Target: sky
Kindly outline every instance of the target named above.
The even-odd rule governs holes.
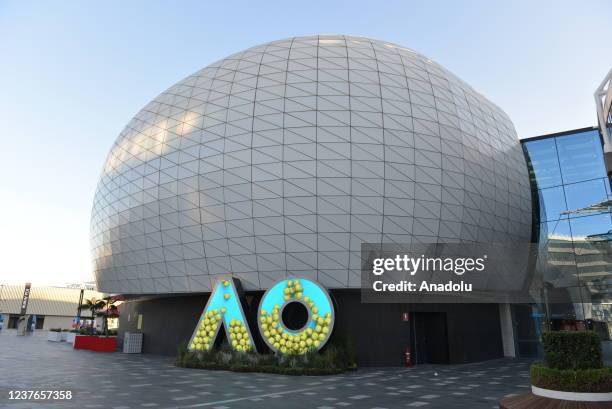
[[[107,1],[94,2],[55,1],[51,2],[0,1],[0,187],[0,283],[61,284],[93,280],[89,248],[89,219],[97,181],[108,151],[125,124],[151,99],[179,80],[217,60],[257,44],[298,35],[321,34],[350,34],[384,40],[414,49],[443,65],[509,113],[521,138],[594,125],[596,121],[593,93],[612,65],[612,25],[610,21],[612,2],[606,1],[396,1],[159,1]]]

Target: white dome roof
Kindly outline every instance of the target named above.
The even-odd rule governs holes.
[[[527,166],[513,126],[506,114],[444,68],[410,49],[380,41],[348,36],[312,36],[291,38],[256,46],[217,62],[175,84],[144,107],[122,131],[109,154],[98,185],[92,215],[92,253],[99,290],[116,293],[173,293],[210,291],[214,276],[230,273],[241,279],[246,289],[264,289],[286,275],[310,277],[331,288],[360,287],[359,254],[361,242],[488,242],[529,241],[531,232],[531,201]]]

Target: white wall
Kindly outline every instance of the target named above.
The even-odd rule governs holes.
[[[48,330],[52,328],[71,329],[72,327],[72,322],[74,317],[62,316],[45,316],[43,327],[43,330]]]
[[[510,304],[507,303],[499,305],[501,332],[503,345],[504,357],[516,357],[515,345],[514,340],[514,329],[512,319],[512,315],[511,311]]]

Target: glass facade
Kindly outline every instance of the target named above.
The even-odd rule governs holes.
[[[543,329],[580,329],[587,327],[598,331],[605,340],[609,340],[612,333],[612,211],[603,203],[610,198],[610,183],[606,175],[602,146],[597,129],[584,129],[560,135],[524,141],[523,145],[529,168],[534,200],[537,233],[540,249],[536,264],[538,285],[541,304],[534,307],[532,315]]]

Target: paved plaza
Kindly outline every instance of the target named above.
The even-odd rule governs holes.
[[[292,408],[316,409],[363,408],[497,408],[500,398],[529,390],[528,361],[505,359],[476,364],[448,366],[429,365],[412,368],[368,368],[341,375],[320,377],[298,377],[262,374],[249,374],[181,368],[174,367],[172,358],[148,355],[130,355],[119,353],[99,353],[72,349],[70,344],[48,342],[44,332],[28,337],[17,337],[14,331],[4,331],[0,335],[0,408],[106,408],[124,409],[147,408],[203,408],[222,409],[245,408],[285,409]],[[66,401],[25,401],[9,400],[9,390],[70,390],[74,398]]]

